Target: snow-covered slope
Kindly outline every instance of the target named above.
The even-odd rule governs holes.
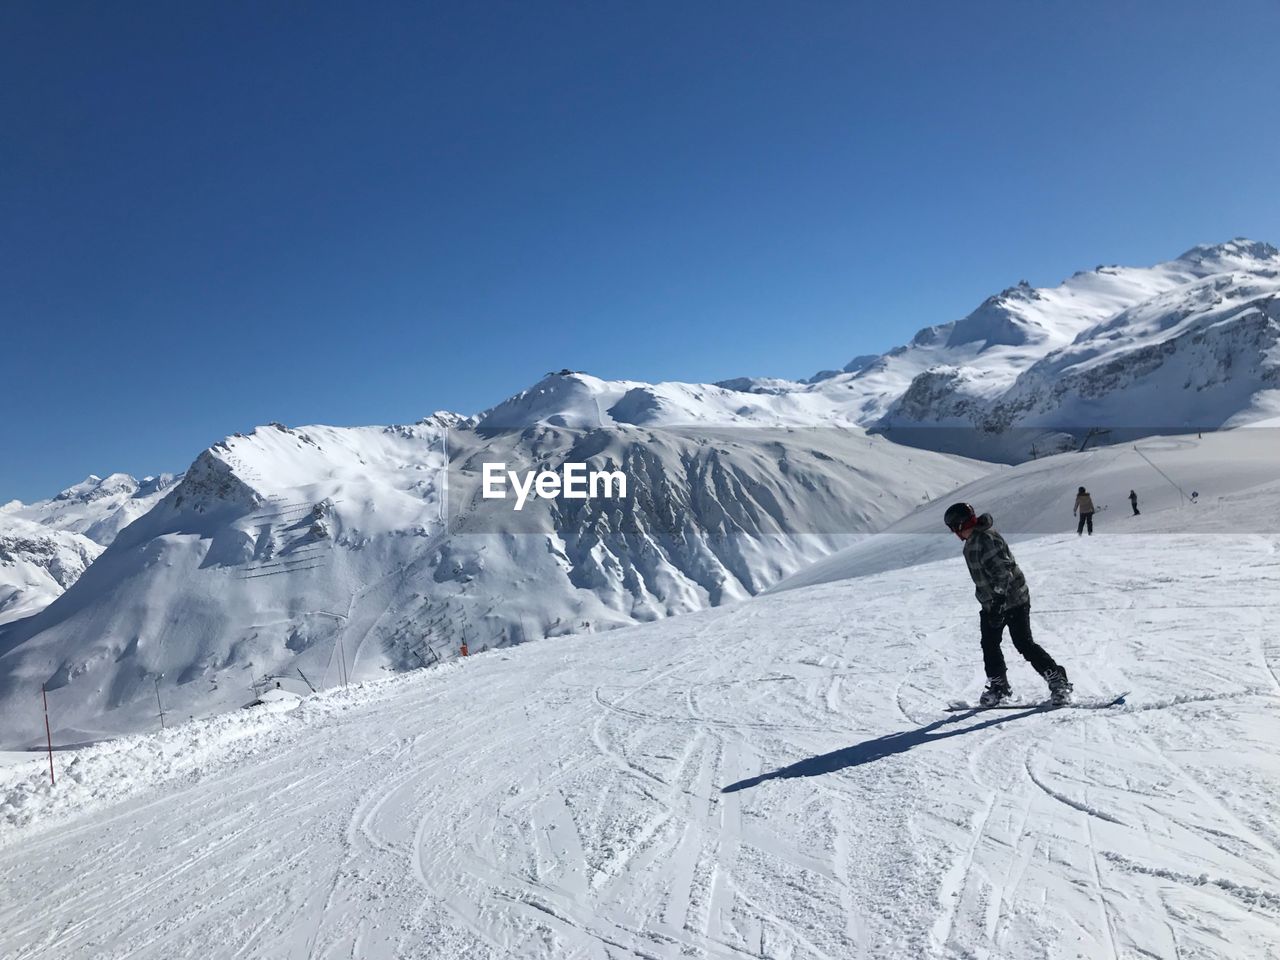
[[[204,452],[155,508],[123,531],[73,588],[40,614],[0,632],[0,713],[10,743],[42,730],[28,706],[40,684],[74,693],[75,706],[58,719],[64,739],[79,740],[151,725],[157,694],[182,716],[240,706],[263,675],[283,676],[299,690],[416,667],[455,655],[464,641],[473,651],[574,632],[603,630],[745,598],[849,542],[851,535],[883,527],[921,501],[988,472],[989,466],[901,447],[852,427],[841,430],[726,426],[716,421],[723,392],[711,387],[709,398],[681,385],[653,393],[668,420],[692,417],[700,426],[684,428],[616,416],[600,428],[588,418],[597,400],[614,413],[638,388],[571,374],[554,376],[473,421],[441,415],[412,426],[349,428],[272,426],[232,437]],[[581,462],[623,468],[631,485],[626,501],[534,501],[520,514],[477,495],[482,462],[503,462],[515,467]]]
[[[35,614],[64,592],[84,571],[103,548],[85,536],[65,530],[52,529],[0,511],[0,625]]]
[[[134,958],[328,957],[395,958],[741,958],[937,960],[944,958],[1273,958],[1280,939],[1280,647],[1274,627],[1280,553],[1278,537],[1244,532],[1255,517],[1280,515],[1280,492],[1273,484],[1216,504],[1218,535],[1187,532],[1189,508],[1151,503],[1134,536],[1043,536],[1016,546],[1038,605],[1032,622],[1039,640],[1069,668],[1081,698],[1130,691],[1126,706],[1096,711],[943,713],[947,700],[974,697],[982,682],[972,587],[960,558],[797,590],[625,630],[497,651],[352,690],[307,698],[292,712],[247,711],[55,756],[58,787],[49,789],[43,757],[0,772],[0,954],[19,960],[128,956]],[[1044,686],[1009,650],[1015,692],[1034,702]],[[1042,502],[1040,477],[1006,489],[1007,502]],[[50,696],[55,719],[75,703],[70,687]]]
[[[859,542],[802,570],[770,588],[777,592],[938,560],[956,555],[960,543],[942,524],[946,505],[961,500],[993,515],[998,529],[1012,542],[1047,534],[1075,536],[1074,496],[1080,485],[1089,490],[1096,506],[1095,534],[1105,536],[1190,531],[1221,534],[1280,533],[1280,515],[1270,510],[1268,497],[1280,497],[1280,434],[1274,427],[1225,431],[1200,435],[1151,437],[1127,444],[1053,456],[996,472],[923,505],[877,534],[859,538]],[[1138,493],[1140,516],[1133,516],[1128,497],[1130,491]]]
[[[1079,272],[1054,288],[1034,288],[1023,282],[989,298],[964,319],[925,328],[910,342],[876,358],[858,357],[841,372],[824,371],[805,384],[745,379],[723,382],[748,394],[767,393],[771,404],[823,409],[910,444],[1016,463],[1033,455],[1100,426],[1131,436],[1240,424],[1278,415],[1280,403],[1280,251],[1268,244],[1239,239],[1222,244],[1199,246],[1170,261],[1143,268],[1104,266]]]

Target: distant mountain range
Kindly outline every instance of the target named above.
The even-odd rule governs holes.
[[[555,376],[477,419],[439,415],[409,426],[347,428],[270,426],[229,438],[204,451],[149,512],[124,529],[76,581],[42,612],[0,628],[0,712],[15,737],[34,735],[31,695],[44,683],[57,701],[61,739],[80,740],[151,724],[158,690],[175,711],[201,714],[245,703],[252,684],[268,675],[303,690],[428,664],[457,655],[463,643],[474,650],[646,621],[750,596],[864,533],[883,527],[920,502],[989,471],[986,464],[902,447],[858,429],[735,429],[713,422],[691,431],[619,423],[601,427],[576,418],[582,398],[630,393],[581,375]],[[626,500],[532,501],[514,522],[499,522],[477,495],[480,462],[527,466],[588,462],[624,470],[630,481]],[[726,392],[709,387],[707,403]]]
[[[1273,245],[1242,239],[1193,248],[1175,259],[1149,267],[1101,266],[1077,273],[1054,288],[1034,288],[1023,282],[989,298],[963,319],[922,329],[910,342],[877,358],[857,357],[840,372],[825,371],[807,383],[743,379],[726,382],[731,387],[831,408],[862,426],[902,442],[1012,463],[1081,439],[1097,427],[1135,435],[1230,427],[1280,416],[1280,252]]]
[[[50,499],[27,505],[16,501],[0,505],[0,624],[35,614],[69,587],[125,526],[150,510],[179,478],[169,475],[141,480],[119,473],[103,478],[92,475]]]
[[[1273,245],[1243,239],[1192,248],[1175,259],[1149,267],[1097,266],[1050,288],[1034,288],[1023,282],[992,296],[962,319],[924,328],[909,343],[877,356],[861,356],[802,382],[766,377],[740,377],[713,384],[606,382],[586,377],[549,379],[499,405],[481,417],[495,425],[533,415],[564,424],[674,425],[712,422],[739,425],[855,425],[909,444],[992,461],[1015,462],[1078,443],[1094,429],[1109,429],[1118,435],[1146,435],[1232,427],[1280,416],[1280,254]]]
[[[60,700],[64,740],[146,726],[158,690],[178,709],[203,713],[237,706],[265,675],[316,686],[415,667],[471,649],[650,620],[750,596],[843,546],[855,534],[880,530],[924,502],[999,468],[986,461],[1016,461],[1104,426],[1156,433],[1237,425],[1278,415],[1280,251],[1266,244],[1236,239],[1148,268],[1097,267],[1052,288],[1010,287],[960,320],[923,329],[906,345],[800,382],[756,377],[706,384],[611,381],[562,370],[475,417],[441,412],[412,425],[349,428],[268,426],[215,443],[183,473],[140,481],[124,475],[92,477],[48,501],[0,507],[0,711],[19,740],[31,731],[26,699],[43,682]],[[503,524],[478,496],[479,464],[490,461],[551,468],[577,461],[624,469],[635,482],[626,502],[537,501],[515,526]]]

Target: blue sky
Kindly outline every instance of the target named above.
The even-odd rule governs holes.
[[[1236,234],[1280,243],[1279,6],[1273,2],[1112,3],[811,3],[10,3],[0,10],[0,246],[0,499],[44,497],[90,473],[178,471],[214,439],[259,424],[408,422],[441,407],[472,413],[566,365],[609,378],[710,380],[749,374],[800,377],[900,343],[922,326],[960,317],[989,294],[1021,279],[1044,285],[1099,263],[1151,263]]]

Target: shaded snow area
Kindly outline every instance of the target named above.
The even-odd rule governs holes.
[[[1119,708],[945,713],[948,701],[976,698],[982,683],[975,600],[957,544],[935,563],[792,590],[642,626],[527,644],[304,699],[291,710],[271,705],[55,755],[59,784],[50,790],[42,757],[0,769],[0,949],[5,958],[683,958],[1276,958],[1280,937],[1280,646],[1280,537],[1236,528],[1233,533],[1039,534],[1015,545],[1033,595],[1033,626],[1041,643],[1069,669],[1079,698],[1129,693]],[[1223,520],[1280,508],[1280,490],[1261,484],[1220,506]],[[1043,683],[1009,650],[1014,696],[1031,704],[1044,697]],[[1191,507],[1152,504],[1150,518],[1175,531]]]

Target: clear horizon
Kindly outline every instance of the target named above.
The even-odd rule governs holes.
[[[1046,287],[1100,263],[1147,265],[1238,236],[1280,244],[1280,136],[1264,107],[1280,94],[1269,42],[1280,30],[1280,8],[1260,0],[1219,6],[1078,4],[1068,12],[1001,3],[979,10],[901,11],[821,5],[544,5],[492,4],[476,10],[318,5],[302,18],[284,5],[11,7],[0,12],[0,108],[9,142],[1,160],[0,294],[7,409],[0,423],[0,501],[45,499],[89,474],[179,472],[212,441],[262,423],[407,423],[441,408],[476,413],[565,366],[608,379],[703,381],[758,375],[799,379],[905,342],[921,327],[957,319],[1019,279]]]

